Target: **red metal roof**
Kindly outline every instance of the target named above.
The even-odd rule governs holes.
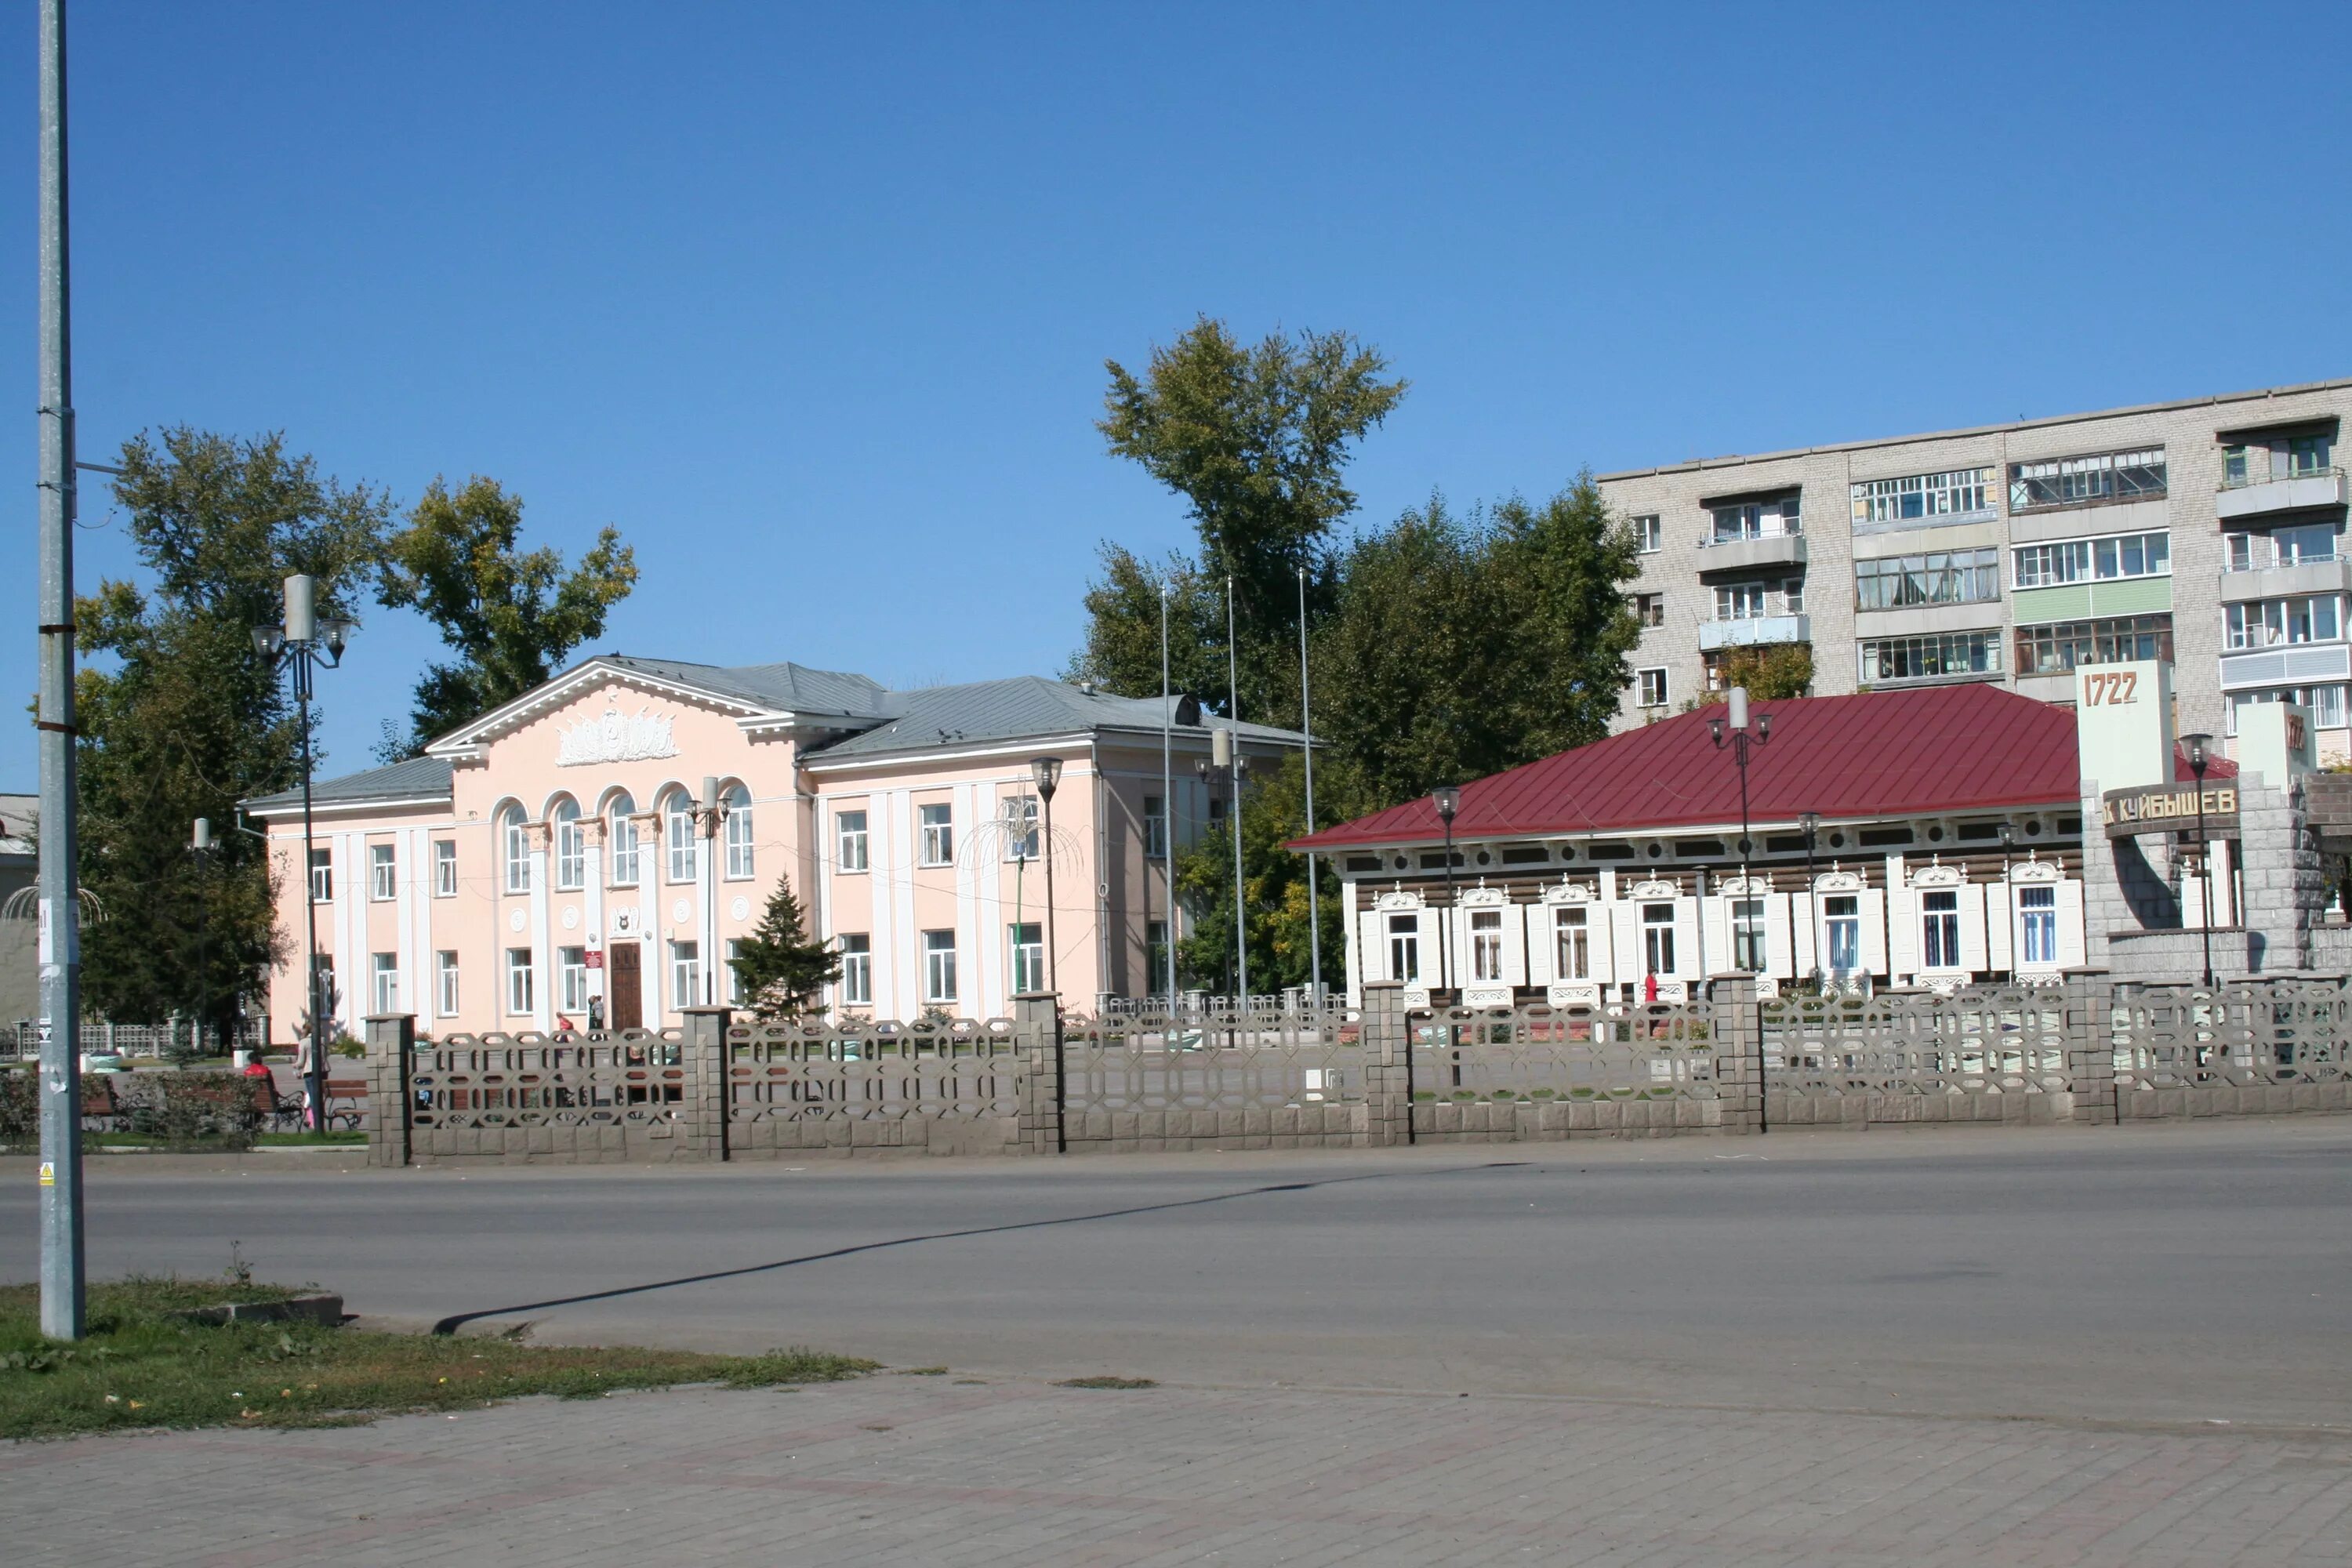
[[[1752,711],[1771,714],[1770,742],[1750,749],[1748,816],[1756,825],[1792,821],[1807,810],[1838,820],[2075,805],[2080,800],[2074,711],[1986,683],[1758,703]],[[1725,712],[1719,705],[1684,713],[1464,785],[1454,831],[1457,838],[1608,834],[1735,825],[1740,820],[1738,774],[1729,750],[1714,745],[1707,721]],[[1444,831],[1432,802],[1422,797],[1293,842],[1307,849],[1440,840]],[[2235,765],[2216,758],[2209,775],[2233,775]],[[2176,755],[2177,775],[2190,777]]]

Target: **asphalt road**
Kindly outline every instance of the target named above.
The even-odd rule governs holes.
[[[262,1278],[327,1284],[370,1318],[530,1324],[537,1338],[647,1342],[748,1350],[794,1342],[980,1373],[1139,1375],[1185,1383],[1569,1394],[1754,1408],[2052,1416],[2076,1421],[2352,1426],[2352,1119],[2280,1120],[2231,1124],[1902,1132],[1437,1148],[1376,1154],[1205,1154],[1088,1160],[813,1163],[806,1166],[346,1171],[341,1155],[254,1156],[235,1163],[117,1157],[93,1161],[89,1223],[94,1270],[218,1273],[236,1244]],[[27,1162],[0,1161],[0,1279],[34,1276],[34,1188]]]

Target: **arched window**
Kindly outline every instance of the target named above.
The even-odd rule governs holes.
[[[559,803],[553,812],[555,858],[554,884],[558,889],[577,889],[584,885],[586,837],[581,819],[581,810],[574,801],[565,798]]]
[[[632,796],[625,791],[614,796],[608,807],[610,881],[614,888],[635,887],[640,879],[640,848],[638,826],[635,819],[636,809]]]
[[[752,805],[748,790],[739,784],[728,791],[723,798],[727,812],[725,822],[725,876],[731,879],[751,879],[754,875],[754,842]]]
[[[697,847],[694,798],[683,791],[676,791],[667,797],[663,811],[668,858],[668,879],[673,882],[692,882],[697,877]]]
[[[529,836],[525,815],[520,805],[509,805],[501,815],[500,819],[505,872],[505,889],[508,893],[529,893],[531,889]]]

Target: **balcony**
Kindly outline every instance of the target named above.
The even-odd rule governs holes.
[[[2252,650],[2233,650],[2221,656],[2221,686],[2226,691],[2272,687],[2332,683],[2352,679],[2352,647],[2340,640],[2291,644]]]
[[[2315,558],[2306,555],[2283,556],[2271,540],[2257,540],[2247,560],[2227,562],[2221,577],[2220,597],[2223,604],[2352,591],[2352,562],[2333,556]]]
[[[1697,570],[1702,574],[1775,566],[1802,566],[1808,559],[1801,521],[1767,517],[1752,529],[1738,532],[1719,532],[1702,536],[1698,542],[1700,552]]]
[[[2318,508],[2346,505],[2345,472],[2341,468],[2328,467],[2289,472],[2258,469],[2242,477],[2226,479],[2216,499],[2216,512],[2221,521]]]
[[[1802,610],[1801,597],[1792,603],[1789,595],[1770,593],[1748,598],[1730,614],[1712,614],[1698,624],[1700,649],[1710,653],[1727,648],[1810,642],[1810,617]]]

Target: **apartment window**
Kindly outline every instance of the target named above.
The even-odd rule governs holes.
[[[400,1004],[397,953],[392,952],[372,953],[372,1011],[378,1015],[388,1015],[398,1012]]]
[[[1948,969],[1960,967],[1958,895],[1955,889],[1925,890],[1921,896],[1922,942],[1921,947],[1923,969]]]
[[[1997,601],[2001,594],[1999,552],[1994,547],[1856,561],[1856,608],[1863,610],[1885,610],[1932,605],[1977,603]]]
[[[1662,708],[1667,705],[1668,700],[1667,668],[1662,667],[1637,670],[1639,707],[1646,708]]]
[[[436,952],[436,995],[438,1014],[445,1018],[454,1016],[458,1013],[460,998],[459,954],[454,950],[442,950]]]
[[[867,813],[860,810],[837,812],[835,816],[836,838],[836,869],[843,872],[865,872],[868,868],[868,841]]]
[[[702,1005],[703,997],[699,942],[673,940],[669,943],[673,1005],[681,1007]]]
[[[1633,517],[1630,521],[1635,538],[1638,553],[1658,553],[1662,549],[1662,521],[1659,514],[1644,514]]]
[[[2241,713],[2246,707],[2267,702],[2283,702],[2304,707],[2310,711],[2314,724],[2321,728],[2341,728],[2347,723],[2346,689],[2342,684],[2231,693],[2226,698],[2227,732],[2232,736],[2237,735]]]
[[[1022,922],[1009,926],[1012,960],[1012,984],[1015,994],[1035,994],[1045,991],[1045,957],[1041,925],[1036,922]]]
[[[1039,858],[1039,803],[1036,795],[1014,795],[1003,798],[1003,807],[1006,834],[1006,861],[1026,861]]]
[[[1837,973],[1853,973],[1860,968],[1859,931],[1859,898],[1853,894],[1827,897],[1823,901],[1828,967]]]
[[[1473,975],[1477,981],[1492,983],[1503,980],[1502,910],[1475,910],[1470,912],[1469,928]]]
[[[1642,906],[1645,964],[1645,973],[1652,975],[1672,974],[1675,965],[1674,919],[1675,907],[1670,903],[1654,903]]]
[[[392,901],[396,898],[397,885],[394,846],[387,844],[369,846],[370,866],[370,896],[373,901]]]
[[[1763,973],[1767,967],[1765,905],[1761,899],[1743,898],[1731,901],[1733,968],[1753,973]]]
[[[2157,499],[2167,495],[2166,453],[2162,447],[2010,464],[2010,510],[2019,513],[2042,509]]]
[[[529,827],[520,805],[509,805],[499,817],[505,874],[505,890],[513,894],[528,893],[531,887]]]
[[[530,1016],[534,1011],[535,1003],[533,954],[529,948],[510,948],[506,950],[508,1013],[511,1016]]]
[[[1859,482],[1851,487],[1853,522],[1858,529],[1990,511],[1989,497],[1995,471],[1989,467]]]
[[[2019,916],[2021,927],[2023,959],[2025,964],[2046,965],[2057,963],[2057,940],[2056,889],[2050,885],[2022,887],[2018,889]]]
[[[434,867],[434,893],[436,898],[448,898],[456,896],[457,889],[457,857],[455,840],[433,841]]]
[[[951,1003],[957,1000],[957,959],[954,931],[946,930],[923,931],[925,1002],[938,1004]]]
[[[2168,532],[2155,532],[2086,540],[2061,541],[2015,548],[2015,584],[2019,589],[2081,582],[2169,574]]]
[[[1557,978],[1563,980],[1584,980],[1590,978],[1590,935],[1588,911],[1584,907],[1562,906],[1554,910],[1554,927]]]
[[[724,820],[725,877],[729,879],[750,879],[755,875],[754,836],[755,818],[751,801],[747,789],[739,784],[730,789],[723,797],[727,814]]]
[[[951,804],[947,803],[925,804],[919,807],[920,835],[919,852],[921,865],[928,867],[945,867],[953,863],[955,849]]]
[[[1421,977],[1418,943],[1419,920],[1417,914],[1390,914],[1387,921],[1390,961],[1390,978],[1396,983],[1410,984],[1417,984]]]
[[[872,1003],[872,956],[870,936],[861,933],[841,935],[838,940],[841,957],[840,1000],[844,1005],[866,1005]]]
[[[1634,607],[1637,623],[1643,627],[1662,627],[1664,624],[1664,595],[1661,593],[1646,593],[1634,595]]]
[[[2335,640],[2341,633],[2339,596],[2326,595],[2231,604],[2225,607],[2225,647],[2231,650]]]
[[[2172,617],[2168,613],[2020,626],[2016,634],[2016,672],[2021,675],[2063,673],[2086,664],[2173,658]]]
[[[2278,528],[2266,532],[2237,532],[2225,535],[2225,570],[2235,573],[2332,562],[2338,558],[2339,524],[2332,521]]]
[[[1146,795],[1143,799],[1145,853],[1148,858],[1165,858],[1169,852],[1169,822],[1166,798],[1156,795]]]
[[[726,941],[724,950],[724,962],[721,972],[723,1001],[730,1005],[740,1005],[744,1000],[742,981],[736,965],[741,955],[743,943],[741,939],[730,938]]]
[[[1148,995],[1156,994],[1154,987],[1166,984],[1170,954],[1167,921],[1155,920],[1147,921],[1146,930],[1147,960],[1148,968],[1143,991]]]
[[[557,972],[560,1007],[564,1014],[584,1013],[588,1004],[588,974],[584,947],[575,946],[559,947]]]
[[[635,887],[640,879],[640,835],[634,799],[625,792],[614,795],[608,807],[608,851],[610,865],[610,882],[614,888]]]
[[[1801,533],[1801,530],[1800,496],[1792,494],[1772,500],[1731,503],[1709,508],[1713,523],[1713,542],[1719,543]]]
[[[1999,674],[2001,669],[2001,634],[1996,630],[1865,640],[1860,644],[1860,679],[1866,684],[1949,679],[1983,674]]]
[[[578,889],[585,885],[586,837],[578,804],[567,799],[559,803],[554,812],[555,887],[561,890]]]
[[[325,848],[312,848],[309,853],[310,898],[315,903],[328,903],[332,901],[332,881],[331,851]]]
[[[2332,463],[2333,432],[2308,432],[2227,446],[2223,449],[2224,489],[2315,475],[2328,471]]]
[[[673,883],[695,881],[698,868],[698,847],[696,831],[695,800],[682,790],[667,795],[662,811],[667,861],[667,879]]]
[[[1738,620],[1780,616],[1792,616],[1803,613],[1803,578],[1793,578],[1718,585],[1716,590],[1717,620]]]

